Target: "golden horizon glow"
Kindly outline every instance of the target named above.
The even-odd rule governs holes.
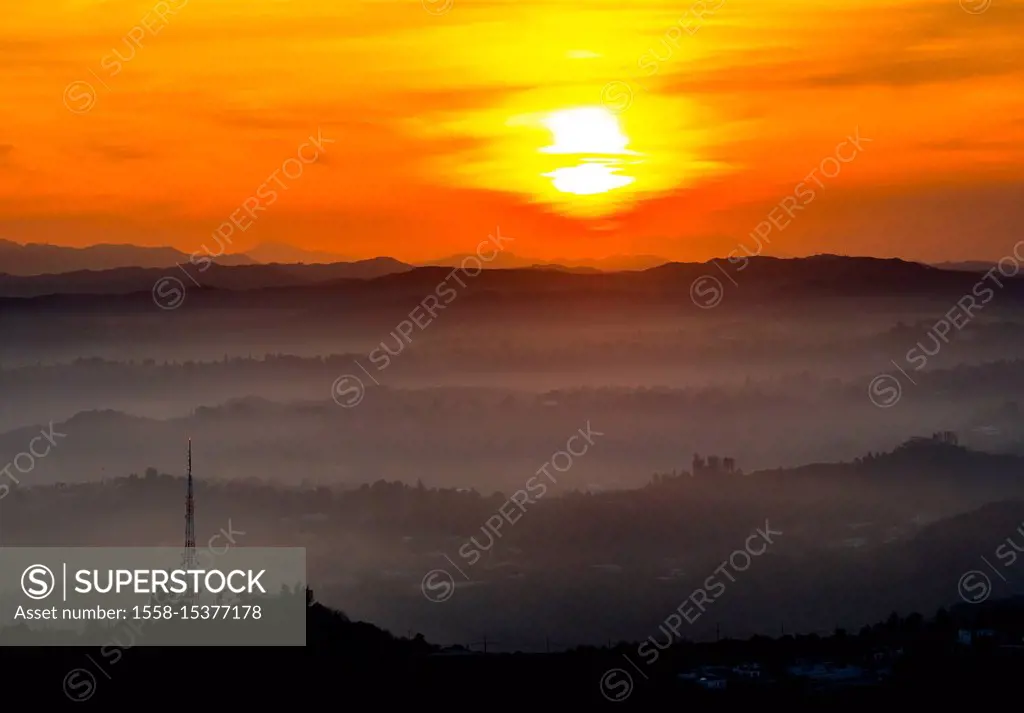
[[[52,3],[11,3],[0,31],[0,239],[79,246],[100,243],[168,244],[191,254],[318,130],[334,142],[235,239],[234,250],[277,241],[358,258],[386,255],[415,262],[470,251],[496,223],[516,239],[514,252],[541,260],[637,253],[687,261],[726,255],[850,135],[857,131],[872,140],[817,196],[766,249],[792,255],[832,252],[928,260],[999,260],[1017,241],[1024,205],[1024,65],[1020,64],[1024,0],[966,3],[947,0],[742,0],[611,2],[607,0],[481,0],[341,2],[330,0],[165,0],[55,0],[63,21],[54,23]]]

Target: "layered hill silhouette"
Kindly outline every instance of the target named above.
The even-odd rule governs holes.
[[[815,473],[758,473],[739,481],[728,475],[658,479],[643,488],[599,494],[576,493],[542,499],[528,510],[528,524],[508,530],[480,564],[467,570],[476,587],[457,591],[455,607],[440,608],[422,600],[421,578],[469,538],[506,499],[505,495],[379,481],[353,490],[283,487],[270,483],[201,480],[202,528],[205,537],[227,522],[242,546],[306,546],[313,565],[309,575],[327,605],[367,611],[366,597],[389,601],[397,610],[422,613],[398,629],[395,618],[376,622],[394,631],[419,630],[439,644],[460,640],[433,636],[423,625],[478,605],[485,611],[505,611],[497,604],[515,600],[522,608],[509,615],[525,630],[533,608],[559,594],[589,592],[557,616],[595,615],[633,641],[650,631],[756,527],[777,532],[768,552],[733,581],[712,615],[686,628],[686,639],[714,641],[716,621],[731,634],[752,630],[768,633],[784,620],[787,631],[807,633],[835,625],[858,626],[894,611],[904,614],[953,606],[962,598],[957,586],[966,571],[987,571],[991,600],[1017,595],[1024,580],[1024,568],[1008,557],[1007,537],[1021,544],[1024,501],[1005,499],[973,509],[963,500],[958,513],[927,523],[907,522],[918,504],[899,497],[900,486],[921,488],[931,478],[1019,479],[1020,464],[938,443],[921,443],[854,463],[818,466]],[[149,469],[145,474],[85,484],[18,489],[2,502],[8,546],[47,545],[70,539],[84,546],[175,542],[180,536],[176,514],[184,481]],[[343,594],[324,583],[343,574],[362,583]],[[495,638],[499,651],[530,650],[518,642]],[[323,626],[317,644],[344,647],[327,635],[334,627]],[[558,638],[560,649],[587,642],[565,635]],[[367,628],[383,646],[389,638]],[[963,462],[947,467],[948,455]]]
[[[958,297],[970,293],[984,276],[978,272],[947,269],[896,259],[820,255],[804,258],[755,257],[742,264],[717,259],[704,263],[668,263],[647,269],[606,272],[594,267],[569,267],[553,264],[533,264],[523,267],[514,259],[506,266],[497,261],[467,283],[467,289],[503,294],[546,293],[593,295],[630,295],[632,299],[690,296],[696,280],[706,287],[713,284],[733,302],[755,299],[789,299],[817,296],[829,297],[886,296]],[[386,294],[394,297],[432,291],[457,268],[450,266],[417,267],[385,256],[369,260],[325,264],[255,265],[190,264],[187,260],[164,267],[129,267],[39,275],[0,275],[0,297],[34,297],[50,295],[125,295],[137,292],[142,300],[150,300],[154,283],[163,277],[177,279],[188,289],[203,289],[205,300],[220,301],[216,291],[256,291],[274,288],[267,296],[248,295],[245,299],[248,304],[330,295],[360,297]],[[984,284],[1003,297],[1024,297],[1024,277],[997,276]]]
[[[893,612],[885,619],[824,634],[787,633],[776,637],[724,638],[716,642],[675,641],[653,664],[631,673],[620,667],[636,658],[637,641],[623,641],[547,654],[484,651],[480,646],[442,648],[417,635],[404,639],[315,603],[308,608],[306,649],[235,648],[226,662],[223,648],[166,648],[113,645],[100,648],[6,648],[0,656],[8,674],[7,692],[25,691],[41,703],[94,700],[108,706],[128,706],[159,690],[164,704],[187,707],[195,704],[195,687],[167,685],[167,671],[184,670],[217,671],[204,682],[203,699],[207,704],[274,708],[310,704],[343,694],[345,702],[360,709],[391,705],[414,708],[426,701],[443,701],[456,710],[462,709],[448,700],[456,690],[461,701],[485,701],[501,690],[499,710],[521,710],[543,700],[546,705],[583,710],[627,700],[641,708],[736,709],[766,706],[788,710],[859,710],[889,706],[968,709],[976,704],[979,690],[996,699],[1011,699],[1015,693],[1021,660],[1019,645],[1024,604],[1020,598],[1009,598],[977,607],[941,607],[932,615]],[[726,690],[703,690],[691,674],[696,671],[729,676]],[[53,686],[54,672],[65,677],[65,686]],[[755,668],[757,678],[740,675]],[[822,677],[815,681],[806,675],[812,671]],[[827,672],[840,674],[829,682]]]
[[[112,270],[136,268],[173,268],[184,266],[193,271],[197,268],[193,263],[201,265],[210,260],[221,266],[286,265],[318,265],[371,263],[375,260],[356,260],[334,252],[306,250],[282,243],[264,243],[242,253],[227,253],[213,258],[195,259],[189,254],[171,247],[149,247],[126,244],[100,244],[79,248],[33,243],[24,244],[0,239],[0,276],[30,277],[35,276],[74,275],[68,278],[73,287],[82,278],[77,274],[88,271],[101,273]],[[205,252],[199,248],[196,258],[205,256]],[[399,261],[390,261],[400,266]]]
[[[164,268],[190,265],[191,255],[170,247],[147,247],[128,244],[100,244],[79,248],[37,243],[24,244],[0,239],[0,275],[19,276],[49,275],[130,268]],[[372,262],[372,259],[356,259],[333,251],[303,249],[286,243],[273,242],[260,244],[243,252],[228,253],[212,258],[217,264],[225,266],[250,265],[323,265]],[[648,255],[616,256],[595,260],[576,260],[560,259],[544,261],[516,256],[510,253],[500,253],[488,267],[518,269],[540,267],[573,271],[595,272],[645,269],[666,263],[666,259]],[[416,266],[440,266],[457,267],[472,255],[466,254],[425,261]],[[379,258],[399,264],[405,264],[391,258]],[[207,255],[201,247],[196,256]]]
[[[108,270],[127,267],[154,268],[168,267],[188,262],[190,255],[169,247],[144,247],[122,244],[99,244],[82,248],[75,248],[43,244],[22,244],[0,239],[0,274],[24,276],[54,274],[87,270]],[[238,265],[253,264],[253,260],[244,255],[226,255],[218,259],[225,265]]]
[[[341,279],[370,279],[384,275],[413,270],[411,266],[389,258],[378,258],[354,262],[339,262],[324,264],[259,264],[227,265],[216,263],[194,265],[188,262],[187,255],[179,263],[160,267],[123,267],[105,270],[81,270],[59,274],[29,275],[0,274],[0,296],[25,298],[59,294],[93,294],[112,295],[136,293],[151,290],[156,282],[163,278],[174,278],[191,288],[197,283],[203,287],[230,290],[254,290],[266,288],[297,286]]]
[[[263,243],[251,249],[247,250],[243,254],[255,262],[265,264],[326,264],[344,262],[358,262],[360,261],[331,251],[306,250],[283,243]]]
[[[580,259],[558,258],[552,260],[542,261],[505,252],[497,254],[486,266],[493,269],[555,269],[571,272],[583,272],[587,273],[602,272],[636,271],[648,269],[671,262],[664,258],[647,255],[618,255],[600,259]],[[418,266],[460,267],[465,260],[476,258],[474,254],[458,254],[439,259],[422,262]]]

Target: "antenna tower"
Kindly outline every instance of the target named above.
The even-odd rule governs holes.
[[[188,442],[187,471],[187,491],[185,513],[185,543],[183,555],[182,570],[197,570],[194,512],[194,499],[192,469],[191,438]],[[190,594],[186,596],[187,604],[196,604],[196,597]]]

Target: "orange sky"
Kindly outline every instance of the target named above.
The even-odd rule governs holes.
[[[518,255],[547,259],[642,253],[699,261],[754,242],[747,235],[816,168],[825,167],[814,198],[772,235],[768,253],[791,255],[830,252],[924,259],[999,259],[1024,235],[1024,0],[724,0],[686,1],[424,0],[359,2],[351,0],[49,0],[8,4],[0,33],[0,238],[68,245],[114,242],[174,246],[191,253],[250,198],[319,129],[331,142],[311,164],[293,163],[273,205],[260,205],[232,236],[232,251],[275,241],[362,258],[381,254],[416,261],[471,250],[498,224]],[[587,198],[557,191],[550,173],[601,158],[602,141],[568,156],[544,123],[568,108],[601,107],[617,119],[630,151],[611,158],[630,184]],[[848,163],[824,163],[857,130],[868,140]],[[582,124],[561,141],[590,135]]]

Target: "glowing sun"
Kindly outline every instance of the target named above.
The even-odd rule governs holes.
[[[553,137],[553,144],[540,150],[544,153],[576,157],[576,165],[562,167],[543,175],[551,179],[556,191],[583,196],[607,192],[633,183],[636,179],[616,173],[623,167],[623,160],[617,157],[636,155],[628,149],[629,139],[623,134],[615,115],[603,108],[587,107],[557,111],[548,115],[543,122]]]

